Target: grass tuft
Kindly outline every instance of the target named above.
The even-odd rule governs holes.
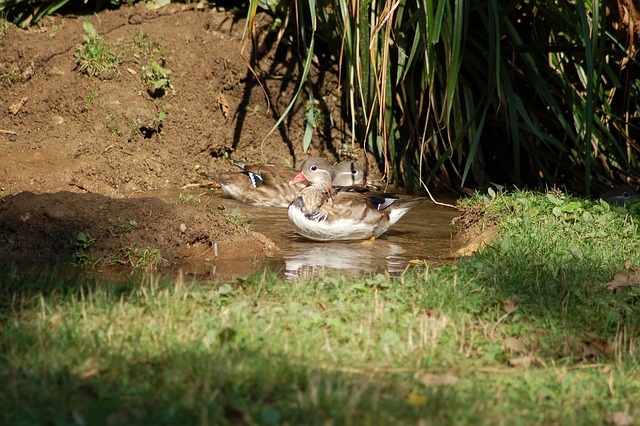
[[[73,57],[79,71],[86,74],[91,77],[100,77],[105,78],[113,74],[117,74],[119,65],[121,64],[125,56],[122,51],[116,51],[116,46],[108,42],[101,36],[97,32],[94,27],[89,21],[83,22],[83,27],[86,33],[83,37],[84,41],[75,51]]]

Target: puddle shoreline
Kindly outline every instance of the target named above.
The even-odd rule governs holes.
[[[221,205],[229,211],[234,211],[252,219],[251,230],[261,233],[278,245],[278,250],[262,259],[254,260],[253,271],[266,267],[273,271],[278,271],[287,280],[294,281],[324,274],[338,274],[357,275],[371,273],[401,274],[410,264],[441,263],[451,260],[454,227],[450,222],[461,214],[455,209],[436,205],[430,201],[417,205],[386,233],[374,241],[326,242],[317,242],[308,240],[295,233],[288,220],[286,209],[258,207],[246,205],[225,197],[205,195],[201,197],[201,202],[208,203],[213,208]],[[217,264],[215,270],[220,277],[247,274],[234,274],[232,270],[237,267],[243,271],[247,260],[238,259],[237,264]]]

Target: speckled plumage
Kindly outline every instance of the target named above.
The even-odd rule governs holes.
[[[288,183],[297,175],[298,170],[290,167],[271,164],[249,164],[235,163],[242,171],[215,174],[209,176],[220,184],[225,193],[238,201],[257,206],[286,208],[296,196],[300,190],[307,186],[308,182],[302,181],[292,185]],[[335,178],[334,185],[339,186],[364,185],[366,181],[366,174],[363,167],[356,163],[350,162],[342,162],[335,166]]]
[[[288,218],[297,232],[307,238],[320,241],[343,240],[361,240],[380,236],[385,232],[413,207],[426,199],[418,198],[403,200],[379,194],[369,194],[356,191],[335,189],[332,187],[333,171],[331,165],[323,159],[311,158],[302,163],[302,170],[291,182],[295,184],[306,179],[311,184],[300,191],[288,209]]]

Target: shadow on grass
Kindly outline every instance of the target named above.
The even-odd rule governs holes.
[[[572,274],[582,269],[586,279],[582,289],[566,285],[564,273],[538,273],[536,282],[529,273],[508,277],[512,268],[530,266],[529,256],[499,256],[490,249],[478,259],[480,265],[446,265],[428,272],[420,268],[392,281],[370,277],[361,280],[318,278],[295,287],[262,273],[239,280],[223,292],[204,284],[178,288],[176,283],[133,277],[120,284],[97,285],[91,275],[69,275],[56,269],[28,277],[9,270],[1,274],[0,345],[0,372],[5,390],[0,396],[0,424],[68,423],[83,424],[320,424],[332,421],[341,424],[413,424],[425,419],[436,424],[480,423],[488,412],[496,419],[494,404],[506,398],[537,420],[545,414],[535,410],[541,402],[530,396],[529,377],[560,388],[555,369],[511,370],[503,358],[486,359],[485,343],[477,343],[471,355],[463,356],[465,333],[448,328],[436,348],[395,352],[406,368],[393,368],[399,362],[380,355],[369,361],[337,358],[327,363],[326,342],[299,338],[307,326],[304,312],[319,304],[325,320],[314,328],[327,329],[337,354],[342,337],[329,326],[368,314],[359,308],[347,313],[339,307],[372,300],[377,309],[387,302],[386,323],[402,325],[386,339],[406,346],[402,330],[406,322],[445,313],[453,324],[471,316],[471,322],[493,324],[526,333],[535,327],[565,338],[605,326],[605,336],[615,332],[606,319],[624,297],[603,293],[587,278],[594,275],[584,262]],[[296,326],[276,322],[273,341],[268,340],[269,327],[258,327],[258,337],[250,328],[261,322],[274,322],[286,300],[301,307]],[[561,357],[585,358],[582,348],[559,343],[559,348],[538,349],[536,355],[552,361]],[[223,325],[224,320],[245,310],[249,319],[243,326]],[[498,322],[505,297],[516,301],[518,309]],[[452,372],[458,383],[451,385],[428,377],[432,373]],[[514,389],[514,396],[488,395],[498,389]],[[290,332],[292,344],[317,345],[287,350]],[[197,324],[206,317],[215,317],[209,324]],[[263,301],[264,310],[254,309],[256,301]],[[492,339],[476,332],[475,339]],[[578,410],[574,419],[589,413]],[[498,332],[497,341],[506,336]]]
[[[200,341],[194,341],[181,348],[167,347],[162,355],[148,355],[133,342],[130,349],[109,348],[105,341],[102,350],[80,351],[64,359],[54,356],[29,366],[12,367],[16,358],[31,357],[30,352],[43,343],[43,338],[37,329],[8,327],[2,338],[4,348],[11,347],[11,353],[4,356],[1,365],[5,391],[0,399],[0,423],[9,424],[264,424],[380,424],[416,423],[423,418],[438,424],[477,423],[480,416],[471,409],[473,392],[460,393],[454,388],[447,386],[414,389],[411,377],[396,377],[392,374],[381,375],[330,370],[245,348],[240,344],[226,344],[222,342],[208,347]],[[82,343],[74,344],[70,338],[69,344],[83,348]]]
[[[489,246],[482,252],[461,261],[460,270],[472,279],[472,287],[482,294],[480,304],[474,305],[483,310],[495,309],[501,315],[505,314],[505,303],[517,308],[503,319],[505,324],[527,324],[545,335],[555,334],[558,339],[556,349],[550,348],[550,357],[565,357],[579,360],[588,357],[595,359],[601,355],[612,355],[614,351],[613,343],[617,342],[623,333],[627,343],[637,345],[640,334],[640,289],[636,287],[623,288],[616,292],[608,290],[605,285],[624,264],[623,258],[618,269],[609,261],[593,257],[583,257],[579,251],[560,253],[545,252],[544,247],[537,249],[515,246]]]

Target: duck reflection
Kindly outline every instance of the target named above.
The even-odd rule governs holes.
[[[386,272],[393,273],[400,272],[404,269],[406,262],[404,254],[406,250],[395,244],[378,240],[370,242],[370,241],[350,243],[338,242],[332,242],[313,244],[304,244],[308,247],[297,246],[295,251],[284,253],[283,257],[285,262],[285,278],[290,281],[334,273],[357,275],[358,274],[374,272]]]

